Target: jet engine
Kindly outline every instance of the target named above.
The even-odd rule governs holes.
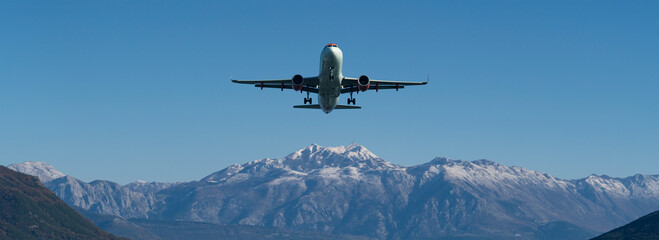
[[[361,91],[365,91],[369,88],[370,84],[370,79],[365,75],[363,75],[359,77],[358,82],[358,89]]]
[[[302,76],[298,74],[296,76],[295,74],[293,78],[292,79],[292,87],[295,91],[299,91],[302,89],[304,80]]]

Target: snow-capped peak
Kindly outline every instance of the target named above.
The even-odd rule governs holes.
[[[310,156],[317,154],[331,154],[344,155],[352,157],[361,158],[379,158],[363,146],[355,143],[345,146],[329,147],[325,147],[315,144],[308,146],[293,153],[286,157],[286,158],[290,159],[302,157],[305,155]]]
[[[378,157],[363,146],[354,143],[346,146],[325,147],[315,144],[310,145],[299,150],[283,158],[276,159],[268,158],[253,161],[243,164],[235,164],[212,174],[202,179],[202,182],[213,183],[218,183],[226,181],[237,181],[252,176],[263,174],[275,169],[279,171],[283,171],[290,175],[304,175],[316,171],[321,171],[327,168],[338,169],[347,168],[351,171],[360,169],[365,170],[375,170],[399,168],[399,166],[390,163]]]
[[[326,147],[326,149],[333,152],[337,154],[344,154],[350,157],[363,158],[361,159],[374,158],[378,158],[378,157],[363,146],[355,143],[346,146],[330,147]]]
[[[56,169],[51,165],[45,162],[41,162],[27,161],[27,162],[9,165],[8,168],[26,174],[38,177],[40,181],[44,183],[49,182],[55,179],[66,176],[66,175]]]
[[[395,167],[394,165],[380,158],[361,145],[354,143],[346,146],[325,147],[314,144],[299,150],[282,159],[281,163],[290,169],[298,171],[305,172],[326,167],[342,167],[351,166],[359,168],[370,168],[374,169]]]

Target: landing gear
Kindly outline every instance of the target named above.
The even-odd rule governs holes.
[[[307,96],[308,97],[304,98],[304,104],[307,104],[307,102],[310,104],[312,104],[312,98],[310,98],[309,93],[310,92],[307,92]]]
[[[350,92],[350,98],[347,99],[347,104],[350,105],[352,101],[353,106],[354,105],[356,104],[356,100],[357,99],[353,98],[352,94],[353,96],[353,92]]]

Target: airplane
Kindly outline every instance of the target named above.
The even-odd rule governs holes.
[[[394,89],[397,91],[405,86],[414,85],[426,85],[428,81],[422,82],[389,81],[385,80],[373,80],[364,74],[358,78],[344,77],[342,73],[343,54],[337,44],[331,43],[325,46],[321,52],[320,65],[320,71],[318,76],[310,77],[303,77],[299,74],[294,75],[292,79],[260,80],[237,80],[231,79],[231,82],[245,84],[254,84],[255,87],[266,88],[278,88],[282,91],[285,89],[292,89],[295,91],[306,92],[307,96],[304,100],[304,105],[295,105],[294,108],[313,109],[320,109],[327,114],[336,109],[361,109],[360,105],[355,107],[356,101],[353,97],[354,92],[358,93],[369,90],[374,90],[377,92],[384,89]],[[349,92],[350,96],[347,100],[347,105],[338,105],[339,95]],[[312,104],[312,100],[308,93],[314,93],[318,94],[319,104]]]

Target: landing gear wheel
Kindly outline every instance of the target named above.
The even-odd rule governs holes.
[[[312,104],[312,99],[309,95],[309,93],[307,90],[307,96],[308,97],[304,98],[304,104],[307,104],[307,102],[310,104]]]
[[[356,102],[356,100],[354,97],[353,99],[353,92],[350,92],[350,98],[347,99],[347,104],[350,105],[351,101],[354,106]]]

